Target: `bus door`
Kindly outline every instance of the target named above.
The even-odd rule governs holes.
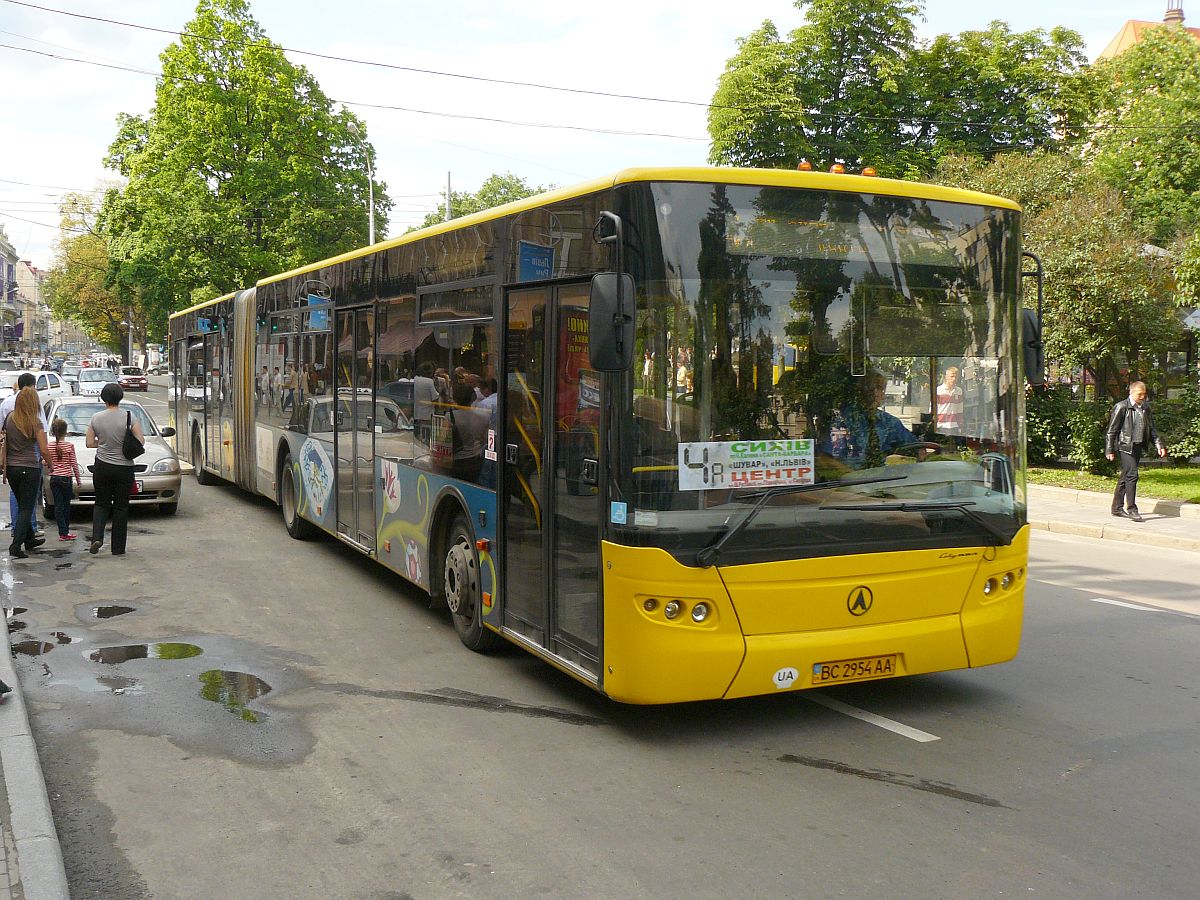
[[[220,415],[218,410],[221,382],[222,361],[221,357],[223,342],[217,334],[210,333],[204,335],[204,376],[203,380],[205,449],[204,462],[211,468],[219,468],[222,456]]]
[[[588,366],[588,284],[509,291],[506,302],[506,369],[500,382],[505,392],[504,427],[500,442],[504,456],[501,490],[504,530],[504,626],[594,676],[599,672],[600,575],[599,568],[600,501],[597,487],[600,402],[600,379]]]
[[[332,399],[336,449],[337,526],[339,535],[368,550],[376,547],[376,531],[374,513],[374,395],[373,391],[374,329],[374,311],[372,307],[361,308],[337,311],[335,333],[338,337],[334,395]]]

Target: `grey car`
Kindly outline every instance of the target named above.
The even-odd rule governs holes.
[[[131,506],[155,505],[162,514],[172,515],[177,512],[181,489],[181,469],[174,451],[166,440],[175,434],[173,427],[158,428],[143,406],[135,401],[125,400],[119,405],[122,410],[128,410],[141,426],[145,439],[145,453],[136,459],[134,465],[135,489],[130,498]],[[72,501],[72,507],[90,507],[96,503],[91,467],[94,463],[96,450],[85,446],[87,426],[94,414],[106,407],[97,397],[76,396],[49,400],[44,407],[48,423],[59,417],[68,423],[66,440],[73,444],[81,471],[82,483]],[[49,467],[44,467],[44,500],[47,518],[52,516],[53,498],[49,481]]]

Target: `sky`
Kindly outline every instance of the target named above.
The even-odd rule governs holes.
[[[738,40],[770,18],[783,34],[804,22],[791,0],[553,0],[342,0],[250,0],[250,11],[272,41],[288,49],[429,70],[679,101],[670,103],[600,97],[358,65],[288,52],[291,60],[310,69],[328,96],[342,102],[364,120],[375,155],[377,177],[395,200],[389,234],[400,235],[438,205],[449,176],[454,191],[475,191],[492,172],[512,172],[533,186],[568,185],[631,166],[704,164],[708,152],[705,104]],[[153,107],[155,79],[151,73],[159,71],[158,55],[175,37],[129,24],[180,32],[194,14],[196,0],[0,0],[0,107],[4,112],[0,157],[0,223],[21,257],[44,269],[53,265],[59,201],[65,191],[90,191],[116,176],[102,165],[120,113],[147,115]],[[926,0],[922,38],[982,28],[998,17],[1016,31],[1065,25],[1081,33],[1093,60],[1128,18],[1161,21],[1167,0],[1128,0],[1124,3],[1014,0],[1002,5]],[[468,116],[572,127],[533,127],[472,119]]]

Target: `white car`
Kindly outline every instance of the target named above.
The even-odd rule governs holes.
[[[7,396],[13,389],[21,375],[27,373],[33,375],[35,379],[35,385],[41,401],[57,398],[71,396],[71,389],[60,377],[57,373],[45,371],[12,370],[14,371],[0,371],[0,397]]]
[[[78,396],[98,396],[107,383],[118,383],[118,377],[112,370],[106,367],[100,368],[84,368],[80,370],[78,377]]]
[[[119,409],[129,411],[142,428],[145,439],[145,453],[134,461],[134,489],[130,497],[130,506],[153,505],[166,516],[177,512],[181,488],[181,468],[174,451],[167,440],[175,434],[173,427],[158,428],[143,406],[132,400],[123,400]],[[47,421],[60,418],[67,422],[67,440],[74,445],[77,459],[81,469],[82,483],[71,503],[73,507],[95,506],[95,493],[92,470],[95,461],[96,449],[86,447],[86,431],[92,416],[106,408],[98,399],[79,396],[49,401],[44,405]],[[43,467],[45,513],[52,522],[53,495],[50,486],[49,467]]]

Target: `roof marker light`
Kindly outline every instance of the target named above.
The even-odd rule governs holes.
[[[829,172],[833,174],[845,174],[845,166],[839,163],[835,163],[830,167]]]

